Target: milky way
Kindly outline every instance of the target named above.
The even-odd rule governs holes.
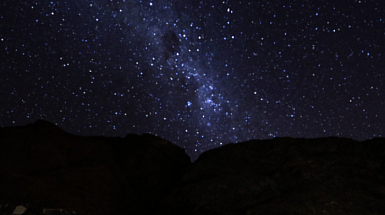
[[[228,143],[285,136],[313,138],[327,136],[347,137],[362,140],[382,136],[385,118],[381,110],[384,109],[384,62],[385,11],[382,1],[357,1],[353,0],[331,1],[299,1],[120,1],[90,0],[70,1],[65,2],[49,1],[6,2],[1,4],[0,15],[1,98],[0,103],[0,126],[24,125],[42,119],[53,122],[66,131],[74,134],[87,135],[124,136],[130,133],[150,133],[165,138],[186,149],[187,153],[194,159],[202,152]]]

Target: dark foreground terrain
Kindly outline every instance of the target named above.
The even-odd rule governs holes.
[[[247,215],[268,214],[347,214],[378,215],[385,214],[385,139],[379,138],[362,142],[336,137],[313,139],[277,138],[269,140],[257,140],[236,144],[231,144],[205,152],[193,164],[182,149],[168,141],[151,135],[129,135],[124,138],[84,137],[68,134],[49,122],[38,121],[25,127],[0,128],[0,214],[74,214],[89,215],[122,214],[157,214],[161,215],[180,214],[192,215],[227,214],[243,214]]]

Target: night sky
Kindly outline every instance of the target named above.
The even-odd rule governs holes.
[[[254,139],[269,139],[275,137],[313,138],[331,136],[345,137],[361,140],[384,136],[385,126],[385,9],[383,0],[324,0],[244,1],[118,0],[18,1],[7,0],[0,2],[0,126],[21,126],[42,119],[52,122],[69,133],[88,136],[125,136],[129,133],[150,133],[166,139],[184,148],[189,155],[195,158],[202,152],[228,143],[234,143]]]

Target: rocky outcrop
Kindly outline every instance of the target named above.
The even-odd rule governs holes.
[[[245,214],[249,215],[272,214],[385,214],[385,139],[379,138],[360,142],[345,138],[334,137],[311,139],[277,138],[266,140],[254,140],[242,143],[226,145],[203,153],[194,163],[190,163],[189,158],[182,149],[166,140],[150,135],[128,135],[124,138],[85,137],[68,134],[53,124],[45,121],[39,121],[24,127],[0,128],[0,205],[7,203],[9,211],[25,211],[29,214],[65,213],[90,214],[185,214],[189,215],[214,214]],[[41,212],[28,213],[33,210]]]
[[[73,211],[71,211],[64,209],[56,209],[42,208],[38,208],[33,206],[31,207],[30,208],[28,204],[23,205],[7,204],[0,204],[0,215],[77,215],[77,213]]]
[[[249,215],[272,214],[385,214],[385,168],[384,164],[385,154],[385,139],[375,139],[363,142],[358,142],[350,139],[330,137],[332,138],[306,139],[278,138],[267,140],[255,140],[238,144],[231,144],[203,153],[194,164],[190,166],[183,177],[183,183],[172,191],[159,207],[163,214],[189,214],[193,215],[216,214],[245,214]]]
[[[190,163],[189,158],[182,149],[163,139],[150,135],[129,135],[124,138],[86,137],[72,135],[65,132],[53,124],[45,121],[37,121],[36,123],[22,127],[6,128],[0,128],[0,203],[19,204],[29,204],[39,208],[64,208],[82,214],[117,214],[122,211],[131,214],[150,214],[161,197],[167,193],[180,177],[181,171]]]

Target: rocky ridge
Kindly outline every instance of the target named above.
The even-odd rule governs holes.
[[[268,140],[256,140],[235,144],[230,144],[205,152],[193,163],[181,148],[164,139],[151,135],[128,135],[124,138],[90,137],[76,136],[65,132],[50,122],[40,120],[26,126],[0,128],[0,204],[9,206],[0,208],[0,214],[13,214],[19,206],[19,214],[102,214],[208,214],[245,214],[249,215],[268,214],[385,214],[385,139],[380,138],[359,142],[351,139],[334,137],[310,139],[286,138],[276,138]]]

